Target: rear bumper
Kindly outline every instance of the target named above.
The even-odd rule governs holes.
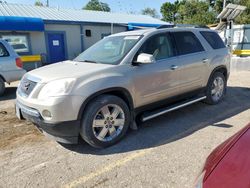
[[[7,83],[15,82],[16,81],[21,80],[21,79],[26,72],[24,69],[19,69],[19,68],[17,69],[9,72],[5,72],[1,73],[4,75],[2,75]]]
[[[45,135],[52,139],[62,143],[73,144],[79,143],[78,142],[80,127],[80,120],[49,123],[44,120],[40,114],[36,109],[33,109],[24,105],[17,101],[16,102],[16,113],[18,118],[27,120],[33,122],[40,131]]]

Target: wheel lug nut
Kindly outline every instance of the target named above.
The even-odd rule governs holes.
[[[109,117],[107,117],[107,120],[109,120]]]
[[[104,124],[107,124],[107,121],[105,121]]]
[[[106,125],[105,128],[108,128],[108,125]]]
[[[109,128],[112,128],[112,125],[110,125]]]
[[[113,117],[111,117],[110,120],[113,120]]]
[[[112,125],[113,124],[116,122],[112,121]]]

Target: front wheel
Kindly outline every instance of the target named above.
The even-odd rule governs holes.
[[[115,96],[109,95],[103,95],[96,98],[90,102],[87,106],[83,116],[80,134],[84,140],[92,146],[98,148],[102,148],[110,146],[118,142],[126,133],[128,129],[130,122],[130,112],[128,107],[126,103],[120,98]]]
[[[209,81],[209,82],[207,86],[206,93],[206,97],[207,97],[205,101],[207,104],[211,104],[212,105],[217,104],[222,101],[223,97],[225,96],[227,84],[225,76],[220,72],[215,72]]]

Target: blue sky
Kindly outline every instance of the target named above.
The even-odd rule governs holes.
[[[148,7],[155,8],[160,14],[160,8],[163,3],[169,1],[167,2],[172,2],[175,0],[100,0],[103,2],[108,3],[113,12],[129,12],[133,11],[134,12],[139,13],[142,8]],[[83,7],[88,1],[89,0],[49,0],[50,4],[50,6],[55,7],[60,6],[58,7],[68,8],[72,8],[79,9]],[[34,4],[35,0],[4,0],[9,3],[28,4]],[[45,0],[39,0],[44,3],[47,1]]]

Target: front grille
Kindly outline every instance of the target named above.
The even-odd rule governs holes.
[[[19,88],[21,93],[25,95],[25,96],[29,96],[29,95],[33,90],[37,83],[27,79],[28,78],[23,78],[20,84]]]

